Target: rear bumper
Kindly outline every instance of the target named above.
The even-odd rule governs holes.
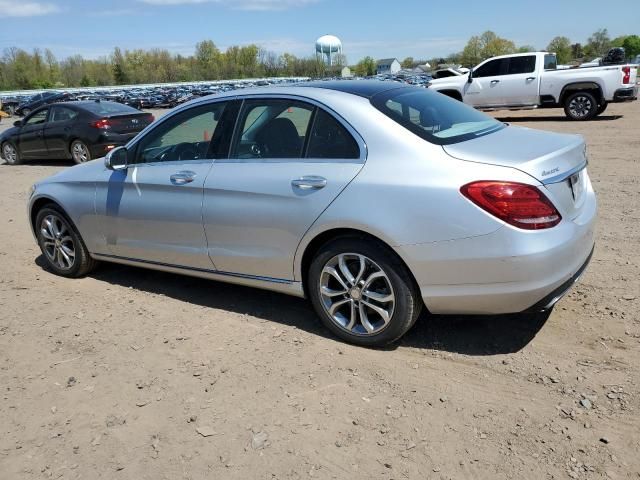
[[[614,94],[613,103],[627,102],[637,100],[638,94],[638,86],[636,86],[625,88],[618,89]]]
[[[137,133],[123,134],[109,133],[100,135],[97,142],[88,145],[92,158],[99,158],[104,156],[113,148],[124,145],[137,135]]]
[[[504,226],[491,234],[452,241],[394,247],[409,266],[419,285],[424,302],[430,312],[440,314],[492,314],[515,313],[529,310],[549,308],[566,293],[585,269],[594,248],[594,228],[597,209],[595,195],[591,189],[581,214],[572,220],[566,219],[552,229],[537,231],[525,231],[509,226]]]

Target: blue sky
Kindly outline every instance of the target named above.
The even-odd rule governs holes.
[[[542,50],[555,35],[566,35],[573,41],[585,42],[588,36],[599,28],[608,28],[612,37],[623,34],[640,33],[640,11],[635,0],[538,0],[534,2],[491,0],[480,1],[454,0],[403,0],[390,1],[324,0],[0,0],[0,49],[11,46],[27,49],[48,47],[60,58],[78,53],[91,58],[109,54],[116,45],[125,48],[166,48],[175,53],[192,54],[196,42],[210,38],[222,49],[228,46],[255,43],[279,53],[286,51],[303,56],[311,54],[316,37],[329,33],[341,38],[348,61],[353,62],[364,56],[429,58],[461,50],[469,37],[489,29],[520,44],[530,44]]]

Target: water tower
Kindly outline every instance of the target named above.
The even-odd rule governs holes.
[[[316,55],[321,56],[327,65],[332,66],[336,55],[342,55],[342,44],[340,40],[336,37],[332,35],[324,35],[317,39],[316,44]]]

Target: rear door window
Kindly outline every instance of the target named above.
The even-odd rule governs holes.
[[[306,103],[295,100],[283,99],[253,99],[245,101],[239,116],[238,127],[230,158],[247,159],[302,158],[305,143],[315,107]]]
[[[78,114],[78,112],[69,108],[57,106],[52,109],[52,113],[51,117],[50,122],[61,122],[73,120]]]
[[[510,75],[531,73],[535,71],[536,59],[536,55],[532,55],[528,56],[510,57],[509,62],[508,74]]]
[[[360,158],[360,149],[356,141],[343,125],[340,124],[333,116],[321,109],[318,109],[311,132],[308,145],[307,158],[334,159],[356,159]]]
[[[544,60],[544,69],[547,70],[556,70],[557,68],[557,59],[556,55],[545,55]]]

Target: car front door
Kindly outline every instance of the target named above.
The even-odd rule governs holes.
[[[55,105],[50,107],[51,113],[48,121],[45,125],[44,132],[44,136],[48,151],[50,157],[63,159],[68,157],[69,153],[69,146],[73,132],[72,129],[74,125],[75,119],[78,116],[79,112],[71,108],[60,105]]]
[[[539,85],[540,79],[536,72],[536,55],[525,55],[523,56],[515,56],[508,59],[509,63],[507,73],[500,78],[500,89],[502,93],[502,97],[505,105],[524,106],[537,105],[539,102]]]
[[[125,171],[113,171],[97,190],[97,215],[104,218],[105,243],[110,255],[123,258],[190,268],[212,270],[213,266],[207,254],[207,245],[202,223],[202,206],[204,182],[211,168],[217,149],[228,147],[229,140],[222,134],[225,123],[234,121],[234,117],[227,108],[230,102],[216,102],[187,109],[161,122],[132,146],[129,155],[130,164]]]
[[[465,85],[465,92],[464,96],[465,102],[476,107],[484,107],[504,105],[505,103],[502,85],[503,75],[507,72],[508,62],[507,58],[489,60],[477,67],[473,72],[473,78],[472,82]]]
[[[205,183],[203,218],[210,256],[217,269],[221,272],[283,280],[293,280],[293,261],[296,249],[305,232],[362,168],[365,156],[364,144],[351,128],[319,106],[292,98],[249,98],[244,101],[239,117],[229,158],[216,160]]]
[[[48,155],[47,145],[44,139],[44,129],[48,117],[49,109],[45,108],[33,113],[25,119],[18,135],[18,146],[22,158],[27,159],[37,159],[46,158]]]

